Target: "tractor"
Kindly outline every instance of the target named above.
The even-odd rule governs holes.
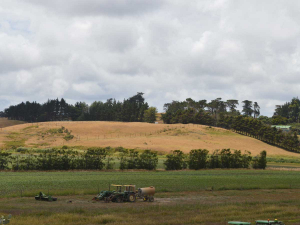
[[[115,202],[119,202],[117,203],[124,202],[135,202],[136,200],[136,189],[135,185],[111,185],[111,186],[116,188],[116,190],[112,191],[101,191],[97,196],[92,199],[98,201],[104,200],[106,202],[111,202],[109,201]],[[122,190],[124,186],[125,188],[126,189]]]
[[[48,196],[42,192],[39,193],[39,194],[35,196],[35,199],[38,200],[44,201],[48,201],[52,202],[53,201],[57,201],[57,198],[50,196]]]
[[[104,200],[106,202],[115,202],[119,203],[124,202],[135,202],[137,198],[143,199],[143,201],[148,201],[153,202],[154,200],[155,188],[151,186],[152,187],[143,188],[139,188],[137,192],[136,187],[136,185],[111,185],[112,187],[116,187],[116,191],[101,191],[97,196],[92,199],[98,201]]]
[[[110,196],[105,199],[103,199],[107,202],[109,202],[110,201],[119,203],[124,202],[135,202],[136,200],[136,196],[135,185],[111,185],[115,187],[116,187],[116,191],[111,194]],[[122,192],[122,187],[125,187],[125,190],[123,191]]]

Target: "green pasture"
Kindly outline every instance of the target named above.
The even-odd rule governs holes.
[[[135,184],[139,187],[155,186],[157,192],[176,192],[189,191],[212,190],[233,190],[256,189],[279,189],[300,188],[300,175],[298,171],[252,170],[217,170],[186,171],[157,171],[153,172],[143,171],[106,172],[102,171],[91,171],[61,172],[0,172],[0,197],[21,196],[31,196],[40,191],[54,195],[92,194],[96,194],[100,190],[107,190],[110,184]]]

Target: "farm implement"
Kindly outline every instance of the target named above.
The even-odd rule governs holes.
[[[12,217],[12,216],[10,213],[7,217],[1,216],[0,219],[0,225],[3,224],[9,224]]]
[[[43,192],[40,192],[39,194],[35,196],[35,200],[48,201],[52,202],[53,201],[57,201],[57,198],[53,198],[55,197],[45,195]]]
[[[263,225],[267,224],[272,225],[284,225],[284,223],[275,219],[274,221],[266,220],[259,220],[255,221],[255,225]],[[237,225],[251,225],[251,223],[249,222],[232,221],[231,221],[229,222],[228,223],[228,224]]]
[[[111,186],[116,188],[116,190],[114,191],[101,191],[97,196],[92,199],[98,201],[111,202],[115,202],[119,203],[124,202],[135,202],[137,198],[138,199],[143,199],[143,201],[147,201],[152,202],[154,201],[155,188],[154,187],[140,188],[136,191],[136,185],[111,185]]]

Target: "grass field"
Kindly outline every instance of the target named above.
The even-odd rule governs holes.
[[[228,221],[237,220],[248,221],[253,222],[259,219],[264,219],[264,220],[277,218],[284,221],[286,225],[300,225],[300,205],[298,200],[300,196],[299,191],[291,190],[249,190],[247,191],[222,191],[214,192],[202,191],[197,193],[189,192],[180,192],[175,195],[172,193],[162,195],[158,194],[153,203],[146,202],[124,203],[110,203],[98,202],[94,203],[91,201],[92,195],[88,196],[75,196],[59,197],[58,201],[53,203],[35,201],[34,198],[20,198],[0,199],[0,213],[5,214],[11,213],[13,216],[11,224],[20,225],[26,225],[57,224],[61,225],[102,224],[141,224],[145,225],[160,224],[166,225],[187,224],[216,225],[225,225]]]
[[[204,170],[200,171],[164,171],[148,172],[144,171],[120,172],[102,172],[95,171],[87,172],[83,171],[69,172],[0,172],[0,179],[1,180],[0,187],[1,192],[0,196],[21,196],[22,189],[22,196],[32,196],[40,191],[49,192],[54,195],[91,194],[96,194],[99,190],[108,189],[109,184],[135,184],[139,187],[155,186],[158,192],[176,192],[191,191],[196,192],[202,190],[234,190],[257,189],[281,189],[300,188],[299,171],[247,170]]]
[[[300,158],[300,154],[289,152],[284,150],[267,144],[258,140],[219,128],[212,128],[205,126],[188,124],[190,125],[175,124],[171,125],[163,124],[134,123],[114,122],[104,122],[96,121],[94,122],[50,122],[31,124],[25,124],[4,128],[0,133],[0,148],[7,148],[23,146],[31,147],[46,148],[65,145],[72,146],[76,148],[97,146],[102,147],[108,146],[117,147],[121,146],[127,148],[150,149],[165,153],[171,150],[179,149],[185,152],[189,152],[192,149],[204,148],[213,151],[216,149],[230,148],[244,151],[245,150],[251,151],[253,156],[257,155],[263,150],[267,151],[268,156],[291,157]],[[61,128],[62,126],[69,130],[75,137],[69,141],[64,140],[62,134],[55,134],[50,130]]]
[[[299,173],[292,171],[265,171],[243,170],[207,170],[203,171],[148,172],[20,172],[16,173],[10,172],[0,172],[0,189],[14,189],[23,188],[22,198],[19,191],[12,193],[2,191],[2,197],[0,197],[0,215],[13,214],[12,224],[29,224],[33,225],[48,224],[79,224],[183,224],[224,225],[231,220],[254,221],[260,219],[272,219],[277,218],[284,221],[286,225],[295,225],[300,224],[300,205],[299,201],[300,195],[300,184]],[[108,203],[91,201],[99,189],[107,189],[109,183],[127,184],[132,183],[140,187],[154,185],[157,191],[154,203],[137,201],[136,203]],[[40,191],[48,192],[48,187],[51,195],[58,196],[58,202],[43,202],[35,201],[33,196]]]
[[[23,124],[2,128],[0,132],[0,148],[15,153],[13,148],[24,146],[30,149],[68,146],[80,150],[95,146],[104,147],[108,146],[141,149],[151,149],[159,152],[159,159],[158,168],[162,170],[166,152],[177,149],[188,152],[192,149],[205,148],[211,152],[216,149],[228,148],[251,151],[253,156],[257,155],[261,150],[266,150],[268,155],[268,170],[231,170],[171,171],[89,171],[23,172],[0,172],[0,215],[13,214],[12,224],[29,224],[33,225],[48,224],[144,224],[188,224],[225,225],[230,220],[241,220],[253,222],[258,219],[277,218],[284,221],[286,225],[300,225],[300,181],[299,177],[300,163],[300,154],[292,153],[264,143],[255,139],[234,133],[223,129],[197,125],[176,125],[136,123],[106,122],[50,122],[46,123]],[[107,190],[110,184],[135,184],[139,187],[156,186],[155,203],[143,202],[117,204],[113,203],[94,202],[90,200],[101,190]],[[33,196],[41,191],[54,196],[58,196],[59,200],[51,203],[34,201]],[[64,135],[55,131],[63,126],[74,135],[74,139],[67,141],[63,139]],[[117,161],[114,168],[118,168]]]

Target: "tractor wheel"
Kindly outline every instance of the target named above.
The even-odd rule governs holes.
[[[153,202],[154,201],[154,197],[152,196],[149,197],[149,202]]]
[[[144,197],[143,200],[145,203],[148,199],[148,197]]]
[[[128,197],[128,201],[131,202],[135,202],[136,201],[136,197],[135,194],[130,194]]]

